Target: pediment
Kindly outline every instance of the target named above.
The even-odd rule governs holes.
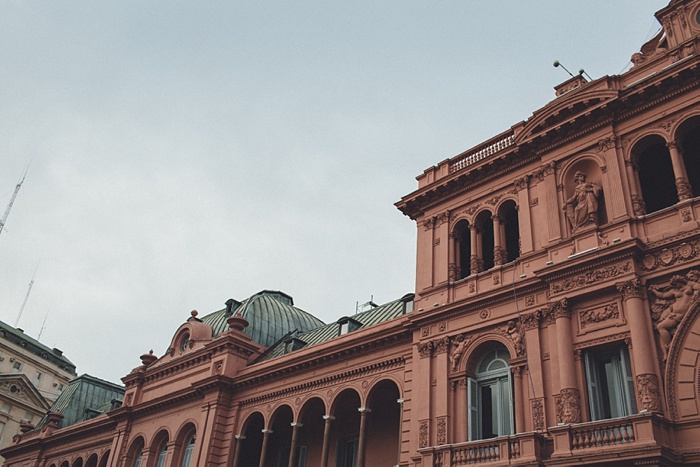
[[[50,405],[46,400],[24,374],[14,374],[10,375],[0,375],[0,394],[7,399],[30,405],[42,411],[48,410]]]
[[[586,90],[582,89],[560,97],[541,109],[535,112],[515,138],[515,143],[519,145],[559,129],[566,124],[573,123],[577,120],[588,116],[596,110],[605,107],[618,96],[618,91],[613,89],[598,89]]]

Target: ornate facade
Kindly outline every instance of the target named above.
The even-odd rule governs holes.
[[[310,323],[264,344],[256,333],[263,324],[249,302],[228,301],[225,309],[199,319],[195,312],[176,332],[165,355],[143,354],[141,365],[123,379],[126,389],[123,406],[87,421],[63,428],[51,423],[14,437],[14,444],[2,452],[11,467],[125,466],[348,467],[499,465],[700,465],[700,0],[674,0],[656,14],[663,31],[632,56],[633,67],[623,74],[589,81],[579,74],[555,88],[555,99],[503,133],[420,174],[418,190],[402,198],[397,207],[417,223],[416,293],[328,325]],[[283,303],[282,314],[301,318],[287,295],[267,291],[262,295]]]

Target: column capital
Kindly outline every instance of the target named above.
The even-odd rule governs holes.
[[[633,279],[615,284],[618,291],[621,293],[623,300],[627,300],[631,298],[641,298],[641,283],[639,279],[635,277]]]
[[[328,414],[322,416],[323,419],[329,422],[335,420],[335,416]]]
[[[565,298],[551,304],[549,308],[552,314],[554,315],[555,319],[564,318],[570,318],[571,314],[571,311],[568,304],[568,300]]]
[[[373,410],[367,407],[359,407],[358,410],[361,414],[371,413],[372,411]]]
[[[303,424],[298,422],[292,422],[290,425],[294,428],[299,428],[303,427]]]
[[[234,436],[235,439],[240,440],[241,440],[241,441],[246,439],[246,436],[238,434]]]
[[[401,405],[406,401],[402,398],[398,398],[396,402]]]
[[[268,435],[273,433],[273,430],[267,429],[262,429],[261,431],[264,435]]]

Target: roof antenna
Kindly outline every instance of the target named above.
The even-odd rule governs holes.
[[[564,70],[573,78],[574,76],[566,67],[557,60],[556,59],[553,63],[553,66],[556,67],[560,67]]]

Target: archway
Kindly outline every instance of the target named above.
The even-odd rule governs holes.
[[[322,453],[322,442],[324,433],[325,423],[323,416],[326,415],[325,403],[319,398],[312,398],[305,403],[300,413],[299,419],[303,426],[299,436],[299,445],[297,457],[297,465],[306,465],[311,466],[320,465]]]
[[[244,428],[241,434],[246,438],[238,441],[240,444],[238,449],[240,450],[238,466],[234,467],[240,467],[249,466],[254,467],[259,465],[263,441],[263,434],[262,430],[265,428],[263,415],[256,411],[248,417],[244,424]]]
[[[632,149],[632,158],[636,164],[642,197],[645,203],[646,213],[652,213],[673,205],[678,202],[674,171],[672,166],[670,154],[663,137],[659,135],[650,135],[640,140]]]
[[[357,461],[359,437],[360,413],[358,410],[361,406],[361,401],[357,392],[352,389],[344,389],[336,398],[333,404],[331,412],[335,419],[330,440],[331,452],[335,446],[335,452],[330,456],[328,465],[332,466],[334,465],[343,467],[356,465]]]
[[[400,394],[399,388],[393,380],[382,380],[374,386],[370,392],[367,405],[372,411],[369,415],[367,432],[366,465],[390,466],[399,465],[402,407],[398,401]]]

